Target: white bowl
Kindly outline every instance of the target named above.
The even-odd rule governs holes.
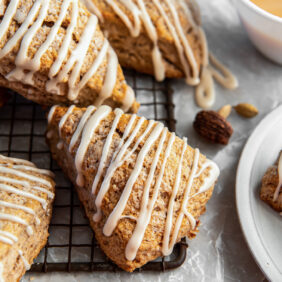
[[[274,15],[260,8],[253,3],[249,0],[232,0],[237,9],[242,22],[245,27],[248,34],[251,40],[258,50],[262,53],[267,57],[277,63],[282,64],[282,18]]]

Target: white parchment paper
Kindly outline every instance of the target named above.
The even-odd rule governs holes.
[[[192,127],[192,122],[199,108],[195,105],[192,88],[179,81],[174,82],[177,125],[177,133],[182,136],[188,136],[190,144],[199,148],[204,153],[217,162],[221,170],[221,174],[213,196],[207,207],[207,213],[201,217],[202,224],[199,235],[190,242],[186,262],[178,270],[162,273],[140,273],[128,274],[123,272],[119,273],[69,273],[27,274],[22,281],[59,281],[63,282],[82,281],[207,281],[263,281],[265,278],[256,264],[244,240],[237,216],[235,202],[235,178],[237,165],[244,143],[254,128],[264,116],[282,102],[282,68],[266,59],[253,47],[241,25],[235,9],[229,0],[198,0],[201,8],[203,25],[206,32],[211,51],[223,62],[230,67],[239,80],[240,87],[236,90],[231,92],[217,86],[216,110],[227,103],[234,104],[241,102],[248,102],[257,106],[259,110],[259,115],[253,119],[246,120],[233,113],[229,119],[235,131],[228,146],[211,145],[200,139],[195,133]]]

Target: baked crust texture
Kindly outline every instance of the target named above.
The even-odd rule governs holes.
[[[131,11],[127,8],[119,1],[115,0],[111,1],[99,0],[87,0],[85,2],[92,2],[100,12],[103,20],[100,21],[101,27],[103,31],[107,32],[109,40],[118,55],[120,63],[123,67],[131,68],[143,73],[154,75],[154,64],[152,58],[152,52],[154,45],[142,21],[140,31],[137,36],[133,36],[121,17],[117,14],[110,3],[114,3],[128,18],[130,22],[134,25],[134,17]],[[164,17],[153,0],[143,0],[147,12],[153,26],[157,34],[158,46],[160,50],[165,67],[165,77],[172,78],[182,78],[186,76],[182,62],[176,44],[175,39]],[[201,24],[199,8],[195,1],[189,0],[171,0],[171,3],[175,9],[183,33],[190,47],[192,55],[195,60],[198,74],[205,60],[206,44],[205,39],[201,33]],[[167,17],[177,32],[177,26],[170,10],[165,0],[157,0]],[[185,50],[183,40],[179,35],[180,42]],[[137,6],[139,1],[131,1]],[[194,72],[193,71],[190,63],[190,73]]]
[[[279,177],[277,168],[277,164],[273,166],[269,167],[264,175],[262,180],[262,184],[260,192],[260,198],[275,210],[278,212],[282,212],[282,194],[281,189],[277,199],[277,200],[274,201],[274,194],[277,188],[277,186],[279,182]]]
[[[52,212],[52,204],[54,197],[55,184],[53,180],[53,175],[50,171],[37,169],[32,163],[23,160],[5,157],[0,155],[0,271],[0,280],[8,282],[20,281],[21,278],[37,256],[46,243],[49,234],[48,229]]]
[[[125,155],[131,152],[132,154],[116,168],[111,178],[106,177],[110,169],[112,159],[117,158],[118,148],[130,122],[135,118],[130,135],[138,125],[141,118],[126,114],[121,115],[113,133],[112,131],[118,112],[111,112],[99,123],[89,141],[81,166],[81,174],[83,183],[78,184],[77,153],[82,143],[81,138],[86,131],[78,138],[76,143],[70,146],[71,141],[87,109],[83,108],[75,108],[70,112],[68,108],[56,107],[49,116],[49,122],[47,134],[47,140],[53,157],[74,184],[97,239],[102,249],[110,259],[123,269],[130,272],[152,260],[163,255],[163,242],[169,203],[176,185],[176,176],[179,176],[179,185],[176,191],[172,219],[172,234],[175,227],[176,221],[182,209],[187,209],[187,214],[191,215],[192,219],[186,216],[180,221],[179,232],[176,233],[175,242],[186,236],[192,238],[198,233],[199,217],[206,210],[205,205],[211,196],[218,173],[219,168],[215,167],[215,173],[204,191],[199,191],[207,179],[212,175],[212,166],[203,167],[210,162],[201,154],[189,146],[185,147],[186,142],[167,131],[164,140],[159,136],[152,144],[144,158],[137,178],[133,185],[121,216],[111,234],[105,235],[105,227],[114,210],[120,205],[120,201],[128,187],[129,179],[140,164],[138,160],[141,156],[144,149],[147,145],[150,134],[140,139],[142,135],[152,122],[144,119],[140,128],[129,147],[125,151]],[[149,220],[136,255],[130,259],[126,256],[127,246],[135,230],[143,205],[143,199],[151,167],[154,166],[154,160],[159,148],[162,148],[156,164],[156,169],[154,173],[148,195],[152,200],[158,181],[158,176],[161,172],[163,163],[165,165],[158,193],[151,212],[148,217]],[[187,206],[183,207],[184,195],[193,169],[194,159],[199,156],[197,171],[203,168],[202,172],[193,179]],[[93,194],[93,184],[104,156],[103,151],[107,137],[112,134],[112,139],[105,159],[105,165]],[[106,179],[110,179],[109,188],[102,199],[101,205],[98,209],[95,201],[100,196],[102,182]],[[171,149],[165,163],[164,161],[169,142],[172,137],[176,137],[171,145]],[[94,220],[99,208],[102,216],[99,221]],[[153,122],[151,133],[161,124]],[[178,173],[181,162],[182,170]],[[65,123],[59,123],[63,118]],[[162,133],[166,132],[164,127]]]
[[[115,54],[110,46],[106,47],[107,41],[100,29],[99,24],[95,25],[96,17],[90,14],[82,3],[77,0],[70,1],[62,21],[55,31],[66,1],[59,0],[34,1],[30,0],[18,0],[15,13],[11,19],[6,30],[1,30],[0,39],[0,86],[12,89],[27,98],[43,105],[52,105],[57,104],[70,105],[74,103],[81,106],[85,106],[100,103],[107,104],[113,107],[124,107],[131,112],[137,112],[139,105],[132,94],[128,102],[128,93],[129,89],[120,66],[115,59]],[[33,8],[40,2],[41,4],[38,15],[43,11],[43,5],[48,4],[46,13],[41,24],[32,35],[32,39],[24,52],[24,45],[28,40],[27,35],[35,25],[40,16],[35,17],[26,33],[19,34],[25,23],[29,19]],[[13,1],[2,1],[0,5],[0,22],[9,16],[8,8]],[[91,74],[88,72],[97,61],[97,70]],[[68,71],[63,75],[63,69],[70,63]],[[81,44],[88,47],[83,55]],[[99,61],[99,55],[103,50],[107,50]],[[73,94],[71,89],[79,89],[78,93]],[[89,35],[90,39],[84,36],[84,32]],[[74,25],[73,31],[69,32],[73,23]],[[52,31],[55,35],[51,39]],[[54,70],[55,63],[58,68]],[[8,50],[8,46],[13,47]],[[93,24],[89,24],[90,20]]]

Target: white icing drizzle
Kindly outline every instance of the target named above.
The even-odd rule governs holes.
[[[92,183],[92,194],[96,195],[95,200],[96,211],[92,218],[96,222],[101,221],[102,215],[101,207],[104,198],[110,188],[112,178],[116,170],[127,161],[138,148],[141,150],[138,153],[136,161],[119,199],[116,205],[106,220],[103,230],[104,236],[110,236],[118,224],[121,219],[129,219],[137,222],[132,235],[127,244],[125,252],[126,259],[132,261],[136,256],[138,250],[142,242],[147,227],[150,222],[155,204],[158,197],[166,167],[176,138],[174,133],[169,133],[163,124],[151,120],[147,122],[144,117],[139,118],[135,115],[132,115],[128,122],[109,162],[107,161],[112,151],[111,146],[114,140],[114,136],[123,113],[120,109],[114,111],[114,116],[110,130],[105,139],[97,171]],[[192,214],[188,211],[189,199],[207,191],[214,183],[219,174],[219,168],[211,161],[207,160],[199,168],[199,160],[200,154],[198,149],[194,149],[194,155],[189,174],[187,183],[182,183],[183,179],[183,167],[186,152],[188,147],[186,138],[184,138],[182,150],[173,186],[168,205],[163,241],[162,251],[164,255],[170,254],[177,239],[184,216],[188,218],[192,231],[196,226],[196,221]],[[74,134],[76,136],[72,146],[77,142],[80,135],[82,136],[80,143],[75,155],[75,162],[78,176],[82,174],[82,166],[85,155],[94,133],[99,124],[110,112],[106,105],[102,108],[98,108],[92,116],[93,109],[89,107],[82,116]],[[147,179],[145,180],[139,215],[135,216],[123,214],[135,183],[139,176],[143,168],[146,157],[158,139],[159,140],[150,166]],[[181,207],[176,216],[174,209],[175,200],[181,186],[184,186],[183,198],[181,203]],[[191,195],[191,190],[195,179],[199,178],[208,168],[208,173],[201,181],[201,185],[194,195]],[[161,164],[158,166],[161,154],[163,155]],[[78,181],[80,185],[83,185],[83,179]],[[173,220],[175,215],[176,221],[173,225]],[[147,123],[145,128],[144,126],[145,121]]]
[[[130,157],[135,151],[140,143],[149,132],[151,129],[154,123],[154,121],[150,121],[146,129],[143,134],[139,137],[135,145],[131,151],[123,158],[123,156],[137,134],[145,120],[144,118],[140,118],[140,119],[137,124],[129,138],[127,140],[125,144],[120,146],[120,150],[116,152],[118,152],[118,154],[113,156],[113,160],[110,165],[107,171],[98,193],[96,197],[95,203],[96,209],[97,207],[97,212],[94,214],[93,219],[96,222],[100,220],[102,215],[101,210],[102,201],[110,186],[110,182],[113,175],[116,169]],[[96,190],[96,186],[93,192],[94,194]],[[123,141],[122,139],[121,142]]]
[[[224,87],[232,90],[238,87],[238,82],[235,76],[223,65],[210,53],[209,55],[210,61],[213,64],[208,64],[203,68],[201,76],[201,80],[196,88],[195,92],[195,96],[197,104],[202,108],[210,108],[214,104],[215,100],[214,79],[220,84]]]
[[[54,177],[54,173],[48,170],[44,169],[40,169],[36,167],[32,167],[24,165],[14,165],[13,168],[23,170],[30,171],[45,175],[53,178]]]
[[[62,128],[65,124],[65,123],[69,117],[72,113],[75,106],[76,105],[73,105],[69,107],[67,111],[61,119],[59,125],[59,134],[60,138],[62,133],[61,132]]]
[[[184,141],[180,160],[179,162],[175,180],[174,185],[171,196],[170,197],[167,214],[164,233],[163,242],[162,253],[165,255],[169,254],[172,248],[173,248],[173,244],[172,243],[169,247],[169,240],[172,226],[173,212],[173,208],[175,200],[179,187],[179,186],[181,179],[181,175],[183,159],[187,146],[187,140],[185,137],[183,141]]]
[[[153,23],[147,10],[147,8],[143,0],[136,0],[137,6],[130,0],[119,0],[118,2],[124,6],[133,16],[134,23],[132,23],[126,14],[114,0],[106,0],[118,17],[121,19],[128,29],[133,37],[139,36],[141,31],[141,20],[147,33],[154,45],[152,52],[152,58],[155,70],[155,76],[157,80],[163,80],[165,77],[165,67],[158,44],[158,36],[156,28]],[[199,82],[199,74],[197,62],[194,55],[179,18],[174,2],[167,0],[164,1],[168,9],[167,13],[162,3],[158,0],[154,0],[152,1],[163,18],[173,38],[186,78],[188,84],[194,85]],[[201,29],[195,25],[191,16],[189,16],[189,22],[192,22],[194,28]],[[174,22],[171,21],[168,13],[169,12]]]
[[[121,19],[127,27],[133,37],[137,37],[140,33],[141,25],[140,16],[140,12],[137,6],[130,0],[120,0],[120,1],[125,7],[131,11],[134,19],[134,23],[133,25],[127,16],[119,6],[112,0],[106,0],[107,3],[112,7],[115,12]]]
[[[202,108],[205,109],[212,107],[215,101],[214,81],[211,73],[207,67],[204,67],[201,74],[201,78],[200,82],[195,89],[195,97],[197,105]]]
[[[24,160],[16,158],[8,157],[1,155],[0,156],[0,160],[3,160],[8,162],[12,162],[19,165],[25,165],[30,167],[32,167],[30,166],[35,167],[35,165],[33,163],[26,160]]]
[[[10,184],[21,185],[24,187],[27,187],[28,189],[29,185],[30,187],[29,182],[15,179],[9,177],[1,176],[0,177],[0,181]]]
[[[9,232],[0,230],[0,234],[7,237],[15,242],[19,241],[18,240],[18,238],[14,235]]]
[[[199,150],[195,148],[194,155],[193,166],[189,176],[188,183],[185,190],[184,197],[181,207],[181,211],[177,218],[177,220],[175,224],[172,239],[173,245],[175,244],[177,237],[182,221],[184,214],[187,216],[190,222],[192,230],[193,229],[194,229],[196,225],[196,221],[193,217],[187,210],[187,205],[189,198],[194,179],[195,179],[195,174],[198,166],[199,158]]]
[[[95,109],[95,107],[93,106],[89,106],[86,110],[81,119],[71,139],[71,141],[69,147],[69,151],[70,153],[77,142],[79,137],[80,136],[83,129],[85,125],[85,124],[89,118],[92,114]]]
[[[139,216],[136,221],[136,226],[132,235],[127,244],[125,251],[125,255],[128,260],[132,261],[136,256],[137,251],[141,244],[146,228],[150,221],[153,208],[157,198],[162,178],[166,164],[167,159],[170,153],[172,145],[175,139],[175,133],[171,134],[165,153],[164,162],[163,160],[162,166],[155,185],[152,198],[149,201],[149,193],[152,182],[159,159],[160,154],[163,148],[164,142],[167,135],[167,129],[163,130],[161,139],[159,144],[147,179],[145,185],[143,193],[140,212]]]
[[[3,164],[0,164],[0,173],[5,173],[14,175],[32,181],[40,183],[50,188],[52,188],[52,184],[48,181],[47,180],[30,174],[20,171],[17,170],[12,168],[4,167]]]
[[[65,60],[67,56],[69,46],[71,43],[74,30],[77,24],[78,14],[78,2],[77,0],[73,0],[72,2],[72,6],[71,21],[67,29],[66,34],[64,38],[61,46],[59,50],[58,55],[54,63],[51,67],[49,73],[49,77],[52,78],[57,75],[59,71],[62,67],[62,65]],[[47,85],[47,91],[48,89],[48,83]]]
[[[211,64],[209,65],[209,69],[212,75],[217,82],[226,88],[232,90],[238,87],[238,82],[236,78],[230,71],[230,70],[218,61],[213,54],[209,53],[209,57]],[[214,68],[213,66],[214,64]]]
[[[90,68],[76,87],[76,92],[81,90],[91,77],[95,74],[99,67],[102,63],[106,55],[107,51],[109,47],[109,44],[107,39],[104,39],[104,43],[97,57],[93,63]],[[104,89],[108,87],[110,89],[114,84],[113,85],[109,85],[105,82],[102,88],[102,89],[103,91],[102,95],[107,95],[109,94],[104,92],[107,90],[103,90]],[[107,74],[106,75],[106,79],[110,69],[108,68]],[[98,99],[97,103],[95,100],[95,105],[96,103],[100,104]],[[112,55],[109,55],[110,59],[112,59]],[[115,79],[114,77],[113,82],[117,81]],[[113,89],[109,90],[112,91],[112,90]],[[101,98],[99,97],[98,97],[99,99]],[[108,80],[107,81],[109,84]]]
[[[164,62],[162,58],[161,52],[158,46],[158,36],[157,31],[148,13],[145,3],[141,0],[137,0],[137,5],[131,0],[120,0],[119,2],[122,4],[133,14],[134,24],[132,24],[129,18],[116,3],[112,0],[105,0],[111,6],[114,11],[120,18],[127,27],[133,37],[139,36],[141,31],[141,20],[148,35],[152,42],[154,46],[152,52],[152,59],[154,67],[154,71],[156,80],[160,81],[164,80],[165,76],[165,67]]]
[[[136,119],[137,115],[136,114],[132,114],[130,119],[124,131],[124,133],[116,151],[113,156],[113,160],[115,159],[121,148],[124,143],[125,140],[128,136]],[[142,117],[141,117],[138,122],[135,128],[135,132],[133,131],[131,135],[135,137],[135,136],[140,128],[145,119]]]
[[[68,10],[69,5],[73,1],[69,0],[64,0],[62,4],[60,13],[58,19],[54,24],[49,33],[46,40],[45,41],[40,47],[34,56],[35,57],[31,60],[27,61],[28,65],[25,65],[25,67],[29,67],[33,72],[37,71],[40,69],[40,65],[41,59],[43,55],[48,49],[51,44],[54,40],[60,28]],[[48,0],[44,2],[48,3]],[[42,24],[41,22],[40,27]]]
[[[15,184],[22,185],[24,187],[33,189],[41,192],[47,194],[49,198],[53,199],[54,197],[54,193],[50,191],[49,190],[42,187],[34,186],[30,185],[30,183],[28,181],[18,180],[11,178],[3,176],[0,176],[0,181],[5,182],[9,184]],[[52,174],[51,172],[49,176],[53,178],[54,176],[53,172]],[[16,168],[16,166],[13,167]],[[36,172],[38,172],[37,170]]]
[[[90,12],[94,14],[98,17],[101,22],[105,21],[104,20],[102,15],[100,11],[96,5],[94,4],[92,0],[81,0],[82,4],[83,2],[84,4]]]
[[[127,218],[132,220],[137,221],[137,218],[133,216],[129,215],[124,215],[120,217],[120,221],[122,219],[127,219]]]
[[[31,184],[32,181],[50,187],[50,183],[46,180],[42,182],[39,178],[17,170],[22,170],[34,172],[48,176],[53,177],[53,173],[36,168],[34,164],[30,162],[13,158],[10,158],[0,155],[0,159],[9,162],[0,164],[0,174],[11,174],[8,176],[4,175],[0,175],[0,191],[4,191],[10,194],[10,193],[35,200],[41,203],[45,211],[47,207],[47,201],[43,198],[42,198],[31,193],[10,185],[18,185],[24,188],[29,188],[47,194],[51,198],[55,197],[53,193],[47,189]],[[1,198],[0,203],[1,212],[0,213],[0,220],[8,221],[20,224],[26,226],[26,231],[29,236],[33,235],[33,228],[26,220],[16,215],[8,213],[5,209],[17,209],[33,216],[36,225],[40,224],[40,220],[33,209],[27,206],[6,201]],[[18,237],[8,231],[0,230],[0,242],[11,246],[18,242]],[[30,265],[24,256],[22,250],[17,249],[17,251],[22,260],[26,270],[30,269]],[[20,180],[12,178],[13,175],[26,179],[24,180]]]
[[[3,213],[0,212],[0,220],[5,220],[15,222],[26,226],[26,230],[29,236],[31,236],[33,234],[33,230],[31,226],[29,225],[28,224],[26,221],[19,217],[14,215]]]
[[[41,6],[37,19],[33,24],[26,32],[22,40],[21,45],[16,58],[15,61],[16,68],[6,76],[7,79],[13,81],[19,81],[21,80],[28,84],[33,84],[32,78],[33,76],[33,71],[36,67],[34,62],[32,63],[28,57],[28,50],[29,46],[38,30],[42,25],[45,18],[47,14],[48,9],[50,0],[37,0],[40,2]],[[23,70],[30,68],[32,72],[25,74]]]
[[[89,18],[87,23],[84,29],[79,42],[76,47],[72,52],[66,63],[61,71],[59,72],[57,77],[52,79],[48,83],[49,91],[53,93],[59,93],[60,91],[57,84],[67,79],[69,88],[68,97],[69,100],[74,101],[78,97],[79,91],[76,87],[76,82],[80,74],[84,59],[81,58],[85,58],[88,49],[96,29],[97,23],[97,17],[92,14]],[[67,76],[69,72],[71,72],[70,77]]]
[[[76,181],[77,185],[82,186],[84,185],[84,180],[82,174],[82,165],[86,151],[91,141],[91,139],[95,131],[102,119],[103,119],[111,112],[111,108],[108,106],[100,106],[86,123],[84,128],[82,132],[81,141],[79,147],[78,147],[75,159],[75,164],[77,171],[77,179]]]
[[[108,49],[108,67],[105,78],[104,83],[99,96],[95,104],[97,107],[101,105],[106,99],[110,97],[116,83],[117,74],[118,62],[117,56],[116,54],[110,46]]]
[[[273,199],[274,203],[278,199],[282,184],[282,153],[280,153],[278,164],[278,167],[277,168],[279,181],[277,186],[275,190],[275,192],[273,196]]]
[[[18,240],[18,238],[16,236],[9,232],[0,230],[0,242],[11,245],[13,245],[15,241],[16,243]]]
[[[40,192],[47,194],[48,198],[53,199],[54,199],[54,195],[55,196],[53,192],[49,191],[49,190],[42,187],[36,186],[32,186],[31,188]]]
[[[190,74],[189,73],[189,66],[186,60],[185,59],[182,46],[178,36],[177,37],[176,31],[173,25],[170,21],[165,11],[159,1],[160,0],[153,0],[153,2],[156,6],[164,19],[169,29],[169,30],[173,37],[175,42],[175,45],[179,55],[181,63],[182,63],[183,69],[185,73],[187,78]]]
[[[34,216],[35,218],[35,219],[37,226],[40,222],[40,220],[36,215],[33,209],[26,207],[22,205],[14,204],[9,202],[1,201],[0,199],[0,207],[5,207],[14,209],[18,209],[26,212],[27,213],[28,213]]]
[[[23,252],[20,250],[18,250],[18,252],[23,262],[24,266],[26,270],[29,270],[31,266],[23,255]]]
[[[170,31],[174,38],[174,39],[182,65],[183,66],[186,77],[186,82],[191,85],[195,85],[199,83],[199,73],[197,63],[195,57],[191,48],[188,40],[185,34],[175,7],[170,0],[165,0],[166,3],[173,17],[174,23],[177,31],[173,30]],[[180,44],[179,45],[178,43],[179,47],[177,47],[177,42],[178,42],[181,41],[183,45],[184,53],[184,54]],[[192,74],[190,74],[188,70],[189,66],[190,64],[190,66],[192,70]],[[190,15],[189,20],[190,24],[192,22],[192,18]],[[202,30],[200,29],[202,28],[194,26],[194,28],[198,28],[198,30]],[[167,25],[169,26],[169,24],[167,21]],[[184,55],[185,54],[186,58],[186,61]],[[188,64],[189,61],[189,65]]]
[[[219,173],[219,168],[212,162],[208,160],[202,165],[202,166],[198,173],[195,175],[195,179],[196,178],[200,177],[203,172],[208,168],[210,168],[209,172],[209,176],[205,177],[205,179],[203,183],[197,193],[194,194],[191,198],[196,196],[207,191],[211,186],[214,182],[214,175],[216,175],[218,176],[220,172]]]
[[[209,54],[207,42],[205,34],[202,28],[194,21],[193,16],[185,1],[157,0],[151,0],[155,6],[163,19],[173,39],[174,43],[183,71],[185,75],[187,84],[192,85],[198,85],[196,89],[196,101],[199,106],[203,108],[208,108],[212,106],[215,100],[214,79],[223,86],[228,89],[235,89],[238,85],[237,80],[229,70],[224,66],[211,54]],[[154,67],[155,78],[162,81],[165,77],[165,65],[158,44],[158,35],[157,30],[147,10],[144,0],[136,0],[136,4],[131,0],[105,0],[129,30],[131,36],[136,37],[140,35],[141,31],[141,22],[153,44],[152,55],[152,59]],[[199,72],[199,66],[188,39],[186,31],[182,25],[180,19],[176,6],[176,2],[180,5],[188,21],[196,32],[199,38],[202,50],[202,64],[203,68],[201,76]],[[133,22],[120,6],[121,5],[127,9],[133,17]],[[211,63],[209,65],[209,56]]]
[[[0,39],[4,38],[3,37],[7,32],[10,24],[14,15],[15,15],[17,8],[19,0],[12,0],[8,6],[3,19],[0,25],[0,31],[1,31],[0,35]],[[1,52],[1,56],[2,58],[2,54]]]
[[[41,203],[42,207],[46,210],[47,206],[47,201],[44,199],[33,194],[29,192],[23,191],[19,189],[9,185],[1,184],[0,182],[0,190],[12,193],[29,198],[37,201]]]
[[[111,142],[113,138],[113,136],[116,130],[120,119],[123,113],[124,112],[120,109],[116,109],[114,112],[116,116],[115,117],[112,127],[108,135],[103,148],[102,155],[100,160],[98,169],[95,177],[93,182],[92,189],[92,193],[94,193],[99,181],[103,171],[104,171],[106,160],[109,150],[110,150]]]
[[[55,105],[53,106],[52,106],[48,114],[48,118],[47,119],[49,124],[52,120],[54,115],[54,114],[58,106],[59,105]]]
[[[3,275],[4,267],[2,262],[0,262],[0,282],[5,282],[4,277],[3,279]],[[1,10],[1,6],[0,4],[0,8]]]
[[[152,52],[152,57],[154,68],[155,73],[155,77],[157,81],[160,81],[164,80],[165,76],[165,67],[160,50],[158,46],[158,35],[155,27],[154,26],[148,13],[144,2],[142,1],[144,0],[137,0],[137,2],[139,6],[141,14],[141,18],[143,21],[144,26],[150,38],[154,45]]]
[[[0,242],[11,245],[13,245],[14,242],[10,239],[4,236],[0,235]]]
[[[232,90],[238,87],[238,82],[235,76],[222,64],[210,53],[208,51],[207,40],[204,32],[201,27],[199,30],[200,40],[202,44],[203,52],[203,67],[200,82],[197,86],[195,90],[195,96],[196,102],[200,108],[206,109],[212,107],[215,101],[214,78],[220,84],[224,87]],[[209,63],[211,62],[214,66]]]
[[[68,83],[68,99],[76,102],[79,94],[81,90],[88,82],[96,72],[108,53],[107,68],[103,84],[100,94],[95,102],[98,106],[102,103],[111,95],[116,83],[118,62],[116,55],[109,45],[106,39],[103,46],[90,66],[89,70],[83,75],[81,74],[83,65],[86,59],[97,28],[97,17],[91,14],[86,25],[75,48],[69,52],[73,37],[74,32],[78,22],[79,12],[79,7],[78,0],[65,0],[61,2],[59,16],[50,29],[46,38],[32,58],[28,56],[28,51],[32,42],[41,28],[50,8],[50,0],[35,0],[30,10],[27,15],[21,13],[20,20],[21,25],[12,37],[6,43],[0,51],[0,59],[4,57],[16,47],[20,41],[20,46],[15,61],[15,68],[5,76],[9,81],[22,81],[27,84],[34,85],[33,77],[35,73],[40,70],[41,60],[43,56],[50,48],[57,37],[59,30],[71,6],[71,14],[70,21],[58,52],[57,58],[50,68],[49,75],[49,79],[46,83],[46,90],[53,94],[64,95],[61,88],[62,83]],[[4,17],[0,25],[0,41],[6,33],[13,19],[16,20],[20,11],[18,8],[20,0],[11,0],[5,12]],[[101,13],[95,8],[96,13],[101,17]],[[124,102],[127,106],[128,102],[125,95]],[[91,7],[96,6],[92,3]],[[134,102],[134,98],[132,102],[131,106]]]
[[[104,236],[110,236],[117,224],[123,212],[128,200],[132,190],[133,186],[139,175],[143,166],[145,158],[154,142],[158,139],[165,125],[158,123],[152,131],[142,148],[138,155],[134,168],[128,180],[119,200],[117,204],[112,212],[107,219],[103,229]]]
[[[2,58],[10,52],[20,40],[26,32],[30,24],[34,21],[40,7],[41,3],[42,2],[39,1],[35,2],[28,15],[28,18],[22,23],[20,27],[17,31],[9,40],[4,47],[0,51],[0,58]],[[5,14],[4,18],[12,15],[9,10],[10,6],[12,8],[16,8],[16,5],[17,7],[19,1],[14,1],[14,3],[11,1]],[[3,35],[7,32],[8,28],[2,29],[0,26],[0,30],[4,31],[3,32]]]
[[[199,31],[199,36],[200,40],[203,50],[203,67],[207,67],[209,63],[209,54],[207,41],[206,36],[204,31],[200,26]]]
[[[129,85],[127,88],[126,95],[124,99],[124,102],[121,108],[124,112],[130,111],[129,110],[133,104],[135,99],[135,95],[133,90]]]

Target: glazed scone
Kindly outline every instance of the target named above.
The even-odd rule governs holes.
[[[126,111],[137,112],[138,104],[135,100],[134,93],[125,80],[116,55],[101,31],[96,16],[90,14],[82,3],[78,0],[14,0],[14,1],[0,1],[0,86],[6,87],[16,91],[27,98],[40,104],[47,105],[59,104],[96,105],[107,104],[113,107],[121,107]]]
[[[46,243],[48,236],[48,228],[52,212],[52,204],[54,197],[54,190],[55,184],[53,180],[53,173],[49,171],[37,168],[33,163],[23,160],[5,157],[0,154],[0,281],[7,282],[19,281]]]
[[[47,135],[47,140],[53,157],[76,187],[80,199],[84,207],[99,244],[108,257],[124,270],[131,271],[160,256],[167,255],[171,253],[176,242],[186,236],[195,237],[199,222],[199,217],[205,210],[205,205],[211,196],[215,182],[219,174],[219,170],[215,163],[205,158],[197,149],[193,149],[183,140],[168,131],[163,124],[134,115],[125,114],[119,109],[113,110],[109,106],[91,107],[86,108],[70,107],[52,107],[48,117],[49,121]]]
[[[99,17],[101,28],[107,32],[109,40],[117,53],[122,66],[128,67],[147,74],[155,75],[157,80],[162,80],[166,77],[175,78],[186,77],[188,84],[195,85],[199,83],[200,70],[202,65],[207,63],[207,49],[205,37],[201,27],[198,5],[192,0],[131,0],[127,1],[121,0],[84,0],[88,9]]]
[[[82,0],[90,11],[99,17],[101,26],[118,55],[121,65],[125,67],[132,68],[140,72],[154,75],[157,80],[161,81],[165,78],[180,78],[185,77],[187,84],[195,86],[195,99],[197,104],[202,108],[211,108],[215,101],[215,96],[214,79],[226,89],[234,89],[238,86],[238,82],[236,78],[227,67],[222,64],[209,52],[205,34],[201,26],[199,8],[194,0]]]
[[[273,166],[269,167],[264,176],[262,180],[262,186],[260,192],[260,198],[269,205],[275,210],[281,213],[282,211],[282,192],[281,188],[282,184],[282,156],[280,152],[280,156],[278,162]]]

